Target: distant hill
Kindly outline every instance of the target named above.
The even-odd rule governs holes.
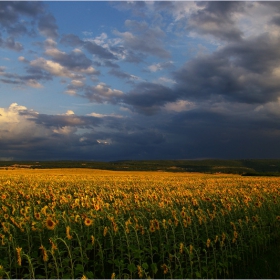
[[[203,160],[143,160],[139,161],[135,160],[126,160],[106,162],[86,161],[9,161],[0,161],[0,168],[3,169],[32,168],[30,169],[61,168],[85,168],[128,171],[158,171],[158,170],[170,172],[191,172],[214,173],[223,173],[238,174],[246,176],[280,176],[280,159],[251,159],[231,160],[209,159],[205,159]]]

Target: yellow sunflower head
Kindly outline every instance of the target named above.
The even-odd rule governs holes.
[[[46,220],[45,224],[48,229],[50,230],[54,230],[54,229],[56,225],[56,224],[52,219],[51,217],[48,217]]]

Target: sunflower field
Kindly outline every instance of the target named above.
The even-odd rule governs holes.
[[[153,172],[120,172],[83,169],[56,169],[52,170],[0,170],[0,279],[15,278],[41,279],[134,278],[233,278],[237,267],[246,266],[249,261],[279,239],[280,233],[280,179],[271,177],[244,177],[236,175]]]

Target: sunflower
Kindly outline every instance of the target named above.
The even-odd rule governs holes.
[[[93,222],[94,221],[89,218],[85,218],[84,223],[87,227],[88,226],[92,225]]]
[[[51,217],[48,217],[46,220],[45,224],[48,229],[50,230],[54,230],[54,229],[56,225],[56,224],[52,219]]]
[[[36,220],[40,220],[41,218],[41,216],[39,212],[36,212],[34,215],[34,216]]]

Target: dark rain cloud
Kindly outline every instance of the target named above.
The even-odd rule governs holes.
[[[29,16],[27,17],[35,18],[44,12],[44,6],[42,2],[34,1],[27,2],[23,1],[1,1],[0,4],[0,23],[3,29],[4,27],[8,32],[9,28],[19,27],[18,21],[20,15]]]
[[[136,85],[130,92],[123,97],[122,101],[126,104],[132,107],[132,109],[143,114],[152,115],[159,111],[160,107],[168,102],[173,101],[177,99],[176,92],[169,88],[162,85],[153,83],[145,82],[141,82]]]
[[[222,40],[231,41],[240,41],[242,37],[243,33],[236,25],[233,16],[234,13],[244,11],[244,7],[246,3],[235,1],[209,1],[207,2],[197,2],[197,5],[202,8],[192,15],[187,19],[188,23],[186,30],[193,31],[203,35],[212,35]]]
[[[39,19],[38,26],[39,31],[45,36],[49,38],[57,38],[58,36],[58,27],[56,24],[56,20],[53,15],[49,14],[46,14]]]
[[[248,103],[264,103],[277,100],[280,94],[280,86],[279,77],[272,73],[279,64],[280,54],[278,47],[279,43],[278,39],[272,38],[268,35],[264,34],[255,38],[244,40],[238,44],[236,43],[229,44],[212,54],[198,57],[188,62],[179,70],[175,72],[174,77],[177,83],[175,90],[179,92],[181,96],[195,100],[200,100],[216,98],[220,96],[229,100]]]
[[[40,114],[26,110],[24,110],[19,112],[19,115],[27,117],[27,120],[29,120],[45,127],[51,128],[50,127],[62,128],[67,126],[71,127],[82,128],[90,128],[98,126],[102,123],[102,119],[97,117],[91,116],[78,116],[74,114],[54,115]]]

